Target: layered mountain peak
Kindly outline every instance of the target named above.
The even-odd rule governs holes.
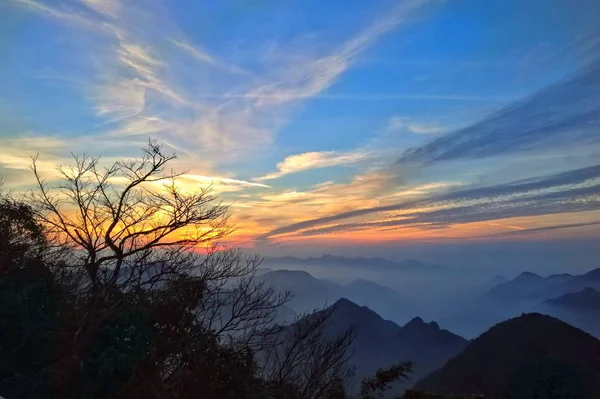
[[[398,328],[398,326],[391,322],[386,321],[378,314],[366,306],[361,306],[353,302],[346,298],[341,298],[332,305],[333,312],[333,317],[336,321],[341,320],[347,321],[359,328],[367,328],[370,326],[374,328],[379,325],[389,323],[393,324]]]
[[[424,325],[425,323],[422,318],[417,316],[418,317],[415,317],[406,324],[405,327],[412,325]]]
[[[419,317],[415,317],[401,328],[401,329],[398,333],[398,339],[408,342],[419,343],[426,345],[431,345],[432,349],[437,345],[449,345],[459,347],[466,344],[467,341],[463,338],[447,330],[443,329],[434,321],[428,323]]]
[[[434,321],[427,323],[420,317],[415,317],[405,325],[404,324],[403,330],[407,331],[410,330],[416,330],[431,329],[439,331],[440,329],[439,325]]]
[[[597,279],[600,280],[600,268],[599,268],[592,270],[584,274],[585,277],[593,279]]]
[[[339,298],[332,306],[337,310],[348,310],[361,311],[361,309],[368,309],[367,307],[361,306],[353,302],[346,298]]]
[[[435,322],[426,323],[421,317],[415,317],[403,327],[383,318],[369,307],[359,305],[343,296],[323,312],[331,312],[326,327],[326,333],[334,336],[350,327],[354,329],[356,335],[348,351],[352,354],[350,363],[355,367],[355,377],[357,382],[366,376],[375,373],[379,368],[386,367],[404,360],[412,360],[415,364],[413,379],[402,386],[406,388],[414,381],[420,377],[442,366],[448,359],[461,351],[467,344],[466,340],[445,330],[441,330]]]
[[[556,306],[561,306],[574,307],[583,309],[588,308],[600,311],[600,291],[597,290],[591,287],[587,287],[578,292],[566,294],[557,298],[546,301],[545,303]]]
[[[563,397],[597,398],[600,393],[600,364],[597,359],[600,358],[600,342],[590,335],[555,318],[535,313],[531,313],[499,323],[468,345],[464,351],[452,359],[443,367],[417,383],[414,388],[442,394],[483,394],[487,397],[499,397],[503,395],[514,397],[530,397],[531,392],[539,392],[553,384],[556,392],[569,393]]]

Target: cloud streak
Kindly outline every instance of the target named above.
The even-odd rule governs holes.
[[[412,120],[410,118],[395,116],[390,119],[388,126],[388,131],[407,131],[414,134],[435,134],[443,132],[445,129],[438,125],[431,123],[425,123]]]
[[[511,236],[525,235],[538,233],[542,232],[558,230],[567,229],[571,229],[583,227],[595,226],[600,225],[600,221],[595,221],[591,222],[587,222],[555,225],[539,227],[519,230],[515,230],[496,234],[485,236],[488,237]]]
[[[454,224],[521,216],[582,211],[600,209],[600,165],[566,172],[543,176],[533,179],[519,180],[503,184],[459,190],[424,199],[350,211],[315,219],[300,222],[274,229],[260,238],[266,239],[279,235],[306,231],[304,235],[317,235],[329,232],[368,227],[383,227],[424,224]],[[334,224],[342,220],[390,211],[405,212],[400,219],[380,222],[362,223]],[[423,208],[443,208],[424,212],[418,210]],[[312,229],[319,225],[332,225],[321,229]]]
[[[346,153],[331,151],[323,151],[321,152],[310,152],[292,155],[285,158],[284,161],[277,164],[278,171],[253,179],[259,181],[276,179],[286,175],[312,169],[352,164],[364,160],[370,155],[366,152],[359,151]]]
[[[293,111],[292,105],[314,96],[319,96],[353,65],[359,55],[387,33],[409,22],[414,14],[434,0],[404,0],[341,44],[327,47],[334,50],[316,56],[300,57],[304,49],[282,43],[286,51],[277,62],[264,61],[252,68],[252,74],[243,68],[202,50],[203,46],[187,38],[183,33],[153,1],[141,8],[134,3],[115,0],[86,0],[67,6],[61,3],[51,6],[37,0],[13,0],[29,9],[64,22],[66,26],[77,29],[84,25],[89,30],[76,32],[82,43],[81,52],[93,59],[87,83],[89,91],[87,95],[98,115],[109,125],[109,135],[152,136],[185,149],[219,167],[245,158],[260,156],[260,151],[273,143],[279,129],[286,123]],[[217,80],[203,78],[216,73],[235,74],[235,79]],[[364,99],[364,96],[341,95],[345,99]],[[160,30],[155,24],[160,15]],[[261,59],[259,54],[253,54],[254,59]]]
[[[596,195],[600,193],[600,184],[589,188],[568,190],[550,195],[543,195],[520,199],[501,200],[492,198],[484,203],[475,205],[457,206],[447,209],[402,214],[402,218],[375,222],[342,224],[321,228],[302,231],[300,235],[311,236],[348,231],[387,227],[406,228],[414,228],[449,227],[453,225],[480,222],[519,217],[525,217],[567,213],[592,211],[600,209],[600,199]],[[516,233],[525,230],[515,230]]]
[[[240,68],[233,65],[230,65],[218,59],[210,54],[199,49],[187,43],[173,39],[170,40],[174,45],[182,50],[192,57],[204,63],[235,74],[246,75],[250,75],[250,73]]]
[[[592,142],[597,144],[600,140],[598,133],[600,126],[600,61],[596,60],[574,76],[555,84],[524,99],[513,103],[484,119],[467,127],[440,137],[422,146],[407,150],[396,163],[400,165],[408,163],[429,164],[445,161],[480,158],[537,149],[549,146],[571,145]]]
[[[274,82],[260,86],[248,92],[246,96],[257,99],[256,104],[261,106],[272,105],[281,105],[297,99],[310,98],[317,95],[332,85],[341,74],[348,70],[359,55],[377,41],[380,37],[398,27],[409,22],[409,18],[425,6],[433,2],[435,0],[405,0],[397,4],[394,8],[356,35],[342,44],[337,50],[325,56],[297,63],[286,69],[282,75]]]

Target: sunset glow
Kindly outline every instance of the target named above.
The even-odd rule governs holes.
[[[483,1],[385,0],[371,3],[335,1],[329,2],[210,2],[176,1],[8,0],[0,4],[2,73],[0,84],[0,173],[5,184],[18,193],[32,188],[31,157],[39,153],[38,170],[51,183],[56,177],[55,165],[72,165],[70,153],[102,156],[103,164],[138,156],[150,136],[179,156],[171,165],[175,171],[188,171],[176,181],[183,192],[194,192],[208,185],[229,207],[235,230],[225,242],[247,248],[314,248],[408,242],[486,242],[600,239],[600,40],[592,17],[600,12],[599,4],[573,9],[567,2],[551,1],[553,13],[538,12],[537,1],[501,1],[488,13]]]

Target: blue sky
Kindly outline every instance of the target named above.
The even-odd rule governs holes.
[[[190,173],[181,183],[191,190],[212,182],[218,194],[235,203],[231,209],[240,228],[232,240],[242,245],[264,248],[314,248],[408,242],[588,239],[600,237],[600,171],[593,167],[600,163],[600,3],[594,0],[379,0],[284,1],[264,0],[198,1],[51,0],[6,0],[0,6],[0,174],[9,186],[25,190],[32,181],[27,166],[31,154],[40,153],[47,178],[53,178],[53,165],[68,163],[69,152],[102,155],[106,161],[135,156],[150,136],[179,153],[175,167]]]

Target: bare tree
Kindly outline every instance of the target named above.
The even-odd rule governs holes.
[[[259,350],[264,344],[264,339],[272,333],[279,309],[290,300],[291,294],[287,291],[279,292],[272,286],[256,281],[255,276],[262,259],[254,255],[244,256],[240,250],[233,249],[212,252],[206,256],[196,269],[196,274],[203,283],[204,297],[197,311],[199,323],[205,328],[213,330],[217,335],[242,349],[249,348]]]
[[[383,399],[387,390],[391,390],[394,383],[406,380],[412,368],[412,362],[404,362],[402,363],[394,364],[386,368],[381,368],[372,376],[366,377],[362,382],[360,395],[361,399]]]
[[[300,315],[297,321],[284,329],[276,332],[275,339],[260,355],[263,366],[262,374],[264,379],[270,382],[276,397],[286,397],[287,391],[294,392],[301,398],[315,399],[324,397],[326,392],[339,384],[345,384],[350,380],[353,374],[353,369],[349,363],[352,353],[349,352],[349,347],[355,336],[355,330],[351,328],[346,329],[339,334],[331,334],[328,323],[335,308],[329,308],[324,310],[305,315]]]
[[[176,157],[165,153],[157,142],[151,141],[140,159],[118,161],[107,167],[102,167],[100,158],[74,156],[73,167],[57,167],[60,182],[52,185],[43,179],[37,166],[37,157],[32,158],[31,167],[37,182],[37,190],[29,194],[28,198],[47,237],[59,247],[69,248],[72,255],[67,265],[82,280],[79,285],[85,309],[69,340],[73,355],[63,360],[68,380],[82,357],[92,349],[94,333],[123,305],[120,292],[143,290],[172,292],[174,286],[184,287],[182,302],[194,305],[194,326],[214,332],[222,341],[237,345],[244,351],[250,342],[260,342],[256,337],[270,328],[278,308],[290,298],[288,293],[275,293],[274,288],[254,283],[253,277],[261,260],[258,256],[246,256],[240,251],[216,246],[218,241],[232,231],[228,218],[228,207],[220,202],[208,186],[191,193],[185,192],[177,186],[177,180],[182,174],[167,170],[167,164]]]
[[[277,393],[290,387],[303,398],[320,398],[330,389],[348,380],[352,372],[348,365],[348,348],[354,336],[352,329],[335,336],[325,330],[332,309],[301,317],[288,327],[275,324],[278,309],[291,298],[289,292],[278,293],[273,287],[257,282],[255,277],[261,258],[257,256],[246,256],[241,251],[217,246],[218,241],[232,231],[228,218],[228,210],[206,186],[195,193],[184,192],[176,185],[181,173],[167,172],[166,165],[176,156],[164,154],[157,142],[151,141],[140,159],[118,161],[107,167],[101,167],[100,158],[74,156],[74,167],[57,167],[60,183],[53,186],[43,179],[37,167],[37,156],[32,159],[32,169],[37,181],[37,190],[29,195],[29,200],[49,239],[60,247],[69,248],[72,256],[67,265],[85,282],[80,284],[84,310],[65,340],[71,354],[61,358],[64,381],[71,381],[94,344],[94,334],[102,328],[103,323],[128,306],[126,299],[145,292],[158,301],[167,327],[163,332],[170,342],[152,364],[164,382],[185,374],[190,365],[189,350],[199,343],[189,337],[206,330],[236,355],[258,353],[261,375]],[[183,320],[170,320],[179,313]]]
[[[175,257],[180,260],[185,258],[184,250],[216,241],[230,232],[231,228],[227,223],[227,207],[219,202],[208,186],[195,193],[185,193],[177,186],[176,180],[182,173],[165,172],[167,163],[176,156],[164,154],[160,145],[151,140],[141,159],[121,160],[108,167],[100,167],[100,158],[73,156],[75,165],[71,167],[57,167],[61,181],[58,186],[51,187],[41,176],[37,167],[37,157],[33,157],[31,166],[37,181],[38,190],[29,197],[36,208],[40,220],[54,238],[77,249],[78,261],[76,265],[84,269],[93,288],[118,285],[122,267],[155,264]],[[163,270],[159,275],[163,275],[170,270]]]
[[[166,154],[156,142],[150,141],[140,159],[120,160],[107,167],[100,166],[101,159],[73,155],[74,167],[57,167],[60,182],[52,186],[43,179],[37,167],[37,157],[33,158],[31,167],[37,182],[37,190],[29,195],[30,203],[34,205],[38,218],[53,242],[72,249],[73,258],[69,265],[86,277],[86,287],[91,287],[91,291],[104,295],[112,289],[158,289],[166,283],[183,275],[194,276],[203,295],[197,314],[204,327],[216,330],[218,334],[248,337],[273,322],[277,308],[289,300],[289,293],[277,293],[270,287],[255,283],[253,278],[262,258],[255,256],[245,256],[240,251],[216,246],[217,241],[233,231],[228,221],[228,207],[220,202],[208,186],[191,193],[183,192],[177,185],[177,179],[184,173],[166,172],[167,164],[177,156]],[[204,249],[202,254],[197,253],[198,246]]]

